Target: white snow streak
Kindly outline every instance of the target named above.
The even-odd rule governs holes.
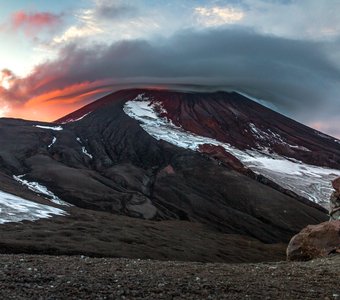
[[[82,152],[86,155],[91,159],[93,159],[93,156],[88,152],[84,146],[82,148]]]
[[[292,145],[284,141],[283,137],[280,136],[280,134],[276,133],[269,129],[266,131],[259,129],[253,123],[249,123],[249,126],[250,130],[256,138],[258,140],[266,141],[267,142],[272,145],[273,144],[279,144],[287,146],[294,149],[297,149],[310,152],[311,151],[307,148],[302,146],[296,145]],[[258,144],[258,148],[264,150],[262,146]]]
[[[19,222],[25,220],[34,221],[43,218],[49,218],[53,215],[66,215],[67,213],[60,209],[53,207],[41,204],[36,203],[2,191],[0,191],[0,224],[11,222]]]
[[[62,200],[53,193],[47,189],[48,188],[42,185],[37,182],[30,182],[24,179],[21,179],[26,175],[19,175],[17,176],[13,175],[13,178],[32,191],[38,194],[44,195],[47,199],[56,204],[61,205],[67,206],[71,206],[72,205]]]
[[[58,131],[60,131],[64,129],[60,126],[53,126],[55,127],[50,126],[36,125],[33,126],[35,127],[43,129]]]
[[[93,157],[87,150],[85,146],[82,146],[82,153],[89,157],[91,159],[93,159]],[[76,138],[77,142],[80,142],[78,143],[82,144],[82,142],[80,138],[78,137]]]
[[[152,104],[150,100],[142,95],[137,96],[139,97],[125,103],[124,112],[131,117],[141,122],[140,126],[153,137],[158,140],[163,140],[180,147],[198,151],[200,145],[207,144],[221,146],[227,151],[239,159],[245,166],[262,175],[272,180],[281,186],[290,190],[315,202],[325,205],[329,202],[329,197],[332,192],[331,181],[340,175],[340,170],[326,168],[305,164],[303,162],[270,153],[265,149],[257,150],[253,149],[244,151],[236,148],[227,143],[223,143],[211,138],[203,137],[184,130],[166,119],[158,116],[155,110],[161,103]],[[260,134],[259,130],[250,125],[251,131]]]
[[[92,112],[89,112],[80,117],[76,119],[68,119],[64,122],[62,122],[62,124],[71,123],[71,122],[75,122],[79,121],[84,118]]]
[[[57,140],[56,136],[55,138],[54,136],[52,141],[48,146],[48,148],[50,148],[54,145]]]

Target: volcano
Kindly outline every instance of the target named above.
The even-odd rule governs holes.
[[[292,120],[259,104],[236,92],[197,93],[162,90],[135,89],[118,91],[92,103],[52,123],[46,123],[12,119],[0,119],[0,212],[1,252],[15,252],[88,255],[231,262],[283,259],[285,245],[293,235],[309,224],[315,224],[327,220],[327,205],[332,189],[330,181],[340,175],[340,141]]]

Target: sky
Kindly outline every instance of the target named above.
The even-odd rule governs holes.
[[[12,117],[45,121],[52,121],[104,95],[119,89],[133,87],[159,87],[201,91],[236,90],[258,99],[275,110],[316,129],[340,138],[340,0],[123,0],[60,0],[56,1],[36,0],[22,0],[10,1],[0,0],[0,117]]]

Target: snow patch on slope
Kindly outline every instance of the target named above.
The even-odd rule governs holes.
[[[331,184],[332,180],[340,176],[340,170],[338,170],[311,165],[305,164],[299,160],[290,159],[274,154],[267,156],[263,156],[261,152],[254,155],[245,157],[241,160],[243,164],[255,172],[268,178],[285,188],[291,190],[304,197],[328,208],[329,199],[333,191]]]
[[[267,129],[267,131],[262,130],[256,127],[256,125],[252,123],[249,123],[249,126],[250,130],[256,138],[258,140],[266,141],[267,142],[272,145],[275,144],[279,144],[284,145],[291,148],[300,150],[305,151],[311,151],[307,148],[302,146],[296,145],[292,145],[284,141],[280,134],[276,133],[269,129]],[[262,146],[258,145],[259,149],[260,148]]]
[[[24,179],[21,179],[26,175],[19,175],[17,176],[13,175],[13,178],[32,191],[38,194],[44,195],[46,199],[47,199],[56,204],[61,205],[67,206],[71,206],[72,205],[62,200],[53,193],[47,189],[48,188],[42,185],[37,182],[30,182]]]
[[[82,146],[82,153],[89,157],[91,159],[93,159],[93,155],[88,152],[85,146]],[[83,144],[80,138],[78,136],[76,139],[78,143]]]
[[[33,126],[38,128],[50,130],[59,131],[63,130],[64,129],[60,126],[49,126],[37,125],[33,125]]]
[[[53,207],[41,204],[36,203],[8,193],[0,191],[0,224],[11,222],[20,222],[24,220],[34,221],[43,218],[49,218],[55,215],[60,215],[62,216],[67,214],[66,212],[60,209]]]
[[[53,137],[52,141],[48,146],[48,148],[50,148],[54,145],[57,140],[57,138],[55,137]]]
[[[331,181],[340,175],[340,170],[325,168],[307,164],[290,158],[280,156],[274,153],[270,153],[264,149],[241,150],[234,147],[227,143],[223,143],[217,140],[197,135],[193,133],[186,131],[175,125],[166,118],[159,117],[157,111],[159,111],[160,102],[151,102],[148,98],[141,94],[136,98],[125,103],[124,112],[132,118],[140,121],[140,126],[149,134],[157,140],[163,140],[179,147],[190,149],[195,151],[199,151],[199,146],[205,144],[209,144],[223,147],[228,152],[236,157],[247,167],[257,173],[267,177],[281,186],[322,205],[327,206],[332,190]],[[252,128],[255,132],[259,129]]]
[[[91,113],[92,112],[89,112],[80,117],[75,119],[68,119],[65,121],[61,123],[63,124],[70,123],[79,121],[81,120]]]
[[[82,149],[82,153],[89,157],[91,159],[93,159],[93,157],[87,150],[83,145]]]

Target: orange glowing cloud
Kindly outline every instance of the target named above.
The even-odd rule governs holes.
[[[13,102],[11,106],[9,101],[5,101],[6,109],[1,113],[0,109],[0,117],[4,116],[29,120],[35,120],[51,122],[60,118],[105,95],[122,88],[130,87],[130,85],[118,84],[111,80],[99,80],[94,82],[86,81],[76,84],[72,84],[63,88],[50,90],[37,94],[26,100],[23,101]],[[169,87],[161,84],[157,85],[142,84],[135,86],[162,90],[166,89]],[[34,89],[38,89],[51,81],[53,77],[43,79],[42,82],[37,82],[30,87]],[[21,87],[23,88],[12,95],[14,95],[19,98],[31,92],[27,87]],[[4,89],[0,90],[0,101],[1,99],[1,91],[4,94],[11,92]],[[18,82],[22,83],[19,78]]]
[[[25,102],[12,105],[10,110],[5,115],[9,117],[21,118],[29,120],[52,121],[57,119],[73,111],[111,91],[111,88],[107,86],[103,86],[103,82],[97,81],[99,82],[84,82],[68,86],[62,89],[56,89],[33,97]]]

